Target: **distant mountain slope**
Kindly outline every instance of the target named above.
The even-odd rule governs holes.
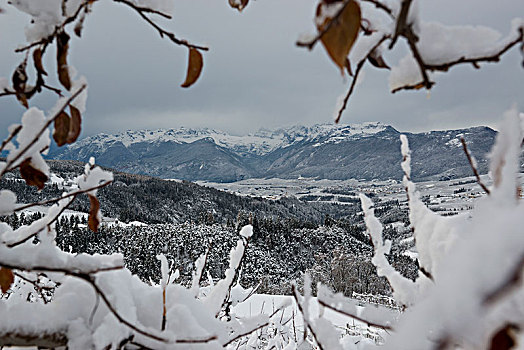
[[[323,124],[306,127],[300,126],[272,131],[262,130],[253,135],[237,136],[210,129],[163,129],[151,131],[128,131],[114,135],[100,134],[86,138],[72,145],[58,149],[52,148],[48,157],[56,159],[66,159],[86,161],[93,155],[98,164],[133,173],[194,181],[203,180],[218,182],[230,182],[247,178],[262,177],[295,178],[300,176],[333,179],[401,179],[399,131],[390,126],[375,122],[352,125],[341,125]],[[471,171],[460,143],[460,137],[464,136],[472,153],[476,157],[481,172],[487,172],[487,154],[493,144],[496,132],[488,127],[475,127],[467,129],[429,132],[425,133],[407,133],[413,153],[413,178],[417,180],[461,177],[470,175]]]

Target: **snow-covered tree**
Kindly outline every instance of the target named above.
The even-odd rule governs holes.
[[[122,255],[74,255],[56,248],[55,223],[67,207],[80,195],[87,195],[90,203],[88,226],[95,232],[100,222],[100,204],[96,196],[97,190],[111,183],[113,175],[95,166],[93,159],[76,179],[73,189],[59,197],[40,203],[19,204],[13,191],[0,190],[0,215],[10,215],[36,205],[52,204],[47,215],[29,224],[16,228],[0,223],[0,285],[3,295],[0,305],[0,345],[29,345],[51,348],[66,345],[69,349],[140,348],[162,349],[196,347],[219,348],[234,344],[247,335],[251,338],[242,345],[258,347],[254,331],[269,327],[284,329],[275,318],[281,307],[271,314],[239,319],[230,316],[230,307],[242,300],[232,294],[252,226],[242,227],[237,245],[231,250],[229,266],[223,278],[204,293],[198,292],[206,257],[196,260],[193,288],[187,289],[176,283],[177,274],[164,256],[159,256],[161,273],[159,285],[146,284],[124,268]],[[394,349],[463,348],[510,348],[499,340],[516,341],[524,324],[521,275],[524,263],[523,208],[517,194],[518,184],[516,180],[522,138],[522,122],[516,110],[509,113],[493,150],[491,171],[494,183],[491,188],[484,186],[489,195],[480,201],[470,216],[438,217],[423,205],[410,178],[408,143],[403,139],[405,182],[410,205],[410,220],[414,229],[421,269],[420,276],[415,282],[405,278],[392,268],[385,257],[391,244],[383,241],[381,224],[375,219],[371,201],[362,195],[363,208],[375,249],[374,263],[380,275],[387,277],[396,298],[407,310],[396,319],[389,314],[365,310],[357,313],[357,305],[320,287],[318,291],[318,303],[376,327],[391,330],[386,345]],[[424,22],[417,14],[417,0],[320,0],[315,19],[317,34],[299,39],[297,45],[311,48],[320,40],[336,66],[353,76],[350,86],[339,107],[338,121],[366,62],[387,69],[388,54],[401,38],[407,42],[408,54],[391,68],[389,80],[391,91],[430,88],[435,84],[433,72],[446,72],[455,65],[493,62],[513,47],[524,44],[524,20],[514,20],[509,34],[501,40],[490,30],[482,27],[454,26]],[[87,79],[78,75],[68,61],[70,35],[81,36],[85,18],[96,9],[97,0],[10,0],[10,4],[31,17],[25,32],[27,43],[16,50],[24,57],[10,79],[0,78],[0,95],[13,96],[28,109],[21,118],[21,123],[10,127],[8,137],[0,147],[8,155],[0,164],[0,177],[17,168],[28,185],[43,188],[49,177],[49,168],[42,156],[49,147],[52,136],[58,146],[75,142],[79,135],[87,96]],[[188,87],[197,81],[203,66],[203,54],[209,48],[191,43],[166,30],[155,21],[155,16],[170,18],[172,0],[112,0],[131,9],[164,38],[188,50],[188,70],[182,87]],[[309,312],[310,289],[306,280],[303,298],[294,289],[295,299],[311,337],[302,339],[302,347],[311,343],[322,349],[359,348],[352,342],[340,342],[338,333],[322,315]],[[32,96],[48,89],[59,96],[55,106],[47,114],[31,104]],[[50,72],[44,63],[51,46],[56,46],[56,74],[62,88],[50,86],[47,81]],[[271,341],[260,342],[260,346],[294,348],[299,340],[276,332]],[[248,5],[248,0],[229,0],[230,6],[239,10]],[[35,82],[28,81],[30,65],[35,72]]]

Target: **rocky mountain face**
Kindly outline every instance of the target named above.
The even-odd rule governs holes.
[[[309,127],[300,126],[272,131],[263,129],[253,135],[237,136],[210,129],[167,129],[139,131],[128,131],[117,134],[100,134],[86,138],[70,146],[60,148],[52,147],[48,158],[86,161],[93,155],[98,164],[126,172],[193,181],[200,180],[219,182],[231,182],[248,178],[272,177],[285,178],[310,177],[332,179],[398,179],[402,178],[399,131],[390,126],[375,122],[353,125],[320,124]],[[480,172],[487,172],[487,156],[497,133],[488,127],[474,127],[468,129],[414,133],[406,133],[412,150],[412,177],[416,180],[423,180],[471,176],[471,169],[461,146],[460,137],[464,137],[471,152],[476,158]]]

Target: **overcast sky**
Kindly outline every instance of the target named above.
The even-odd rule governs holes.
[[[187,50],[159,38],[158,33],[126,7],[106,0],[95,3],[92,14],[87,18],[82,39],[73,38],[69,62],[89,81],[89,100],[83,126],[83,136],[101,132],[115,132],[129,129],[191,127],[208,127],[240,134],[254,132],[260,128],[276,128],[300,124],[307,125],[333,122],[336,99],[346,91],[349,81],[343,79],[320,45],[311,52],[293,45],[300,34],[314,31],[313,18],[316,0],[253,0],[242,14],[228,7],[227,0],[200,1],[192,0],[175,1],[174,20],[162,23],[168,29],[194,43],[209,45],[210,51],[204,55],[204,69],[200,80],[190,89],[179,88],[185,77]],[[342,123],[379,121],[392,125],[400,131],[421,131],[484,125],[496,127],[503,112],[515,104],[524,110],[524,70],[521,65],[522,55],[514,49],[497,64],[486,64],[478,71],[469,66],[455,68],[448,73],[437,77],[437,84],[430,92],[403,92],[393,95],[388,92],[388,73],[368,66],[343,118]],[[490,26],[507,35],[512,17],[524,16],[524,0],[421,0],[421,17],[425,20],[435,20],[448,24],[468,24]],[[14,54],[14,48],[25,42],[23,29],[29,18],[0,1],[5,11],[0,17],[0,76],[10,77],[23,56]],[[12,96],[0,99],[0,136],[5,136],[7,125],[19,121],[23,110]],[[31,101],[47,110],[55,100],[54,96],[46,94]],[[50,70],[54,68],[54,50],[48,56]]]

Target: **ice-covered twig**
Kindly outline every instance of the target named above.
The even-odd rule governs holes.
[[[360,198],[364,215],[366,226],[369,234],[371,238],[374,249],[374,255],[371,262],[377,267],[377,275],[386,277],[392,288],[395,299],[403,305],[408,306],[414,304],[418,296],[418,290],[416,284],[403,276],[391,266],[385,255],[390,253],[391,241],[387,240],[383,242],[382,232],[383,228],[381,222],[375,217],[371,200],[366,196],[360,193]]]
[[[240,230],[241,239],[238,240],[236,247],[231,250],[230,255],[230,263],[228,268],[225,273],[225,278],[219,281],[213,288],[210,293],[204,301],[217,317],[223,307],[228,301],[233,283],[238,270],[240,267],[244,257],[248,239],[252,236],[253,228],[251,225],[246,225]]]
[[[199,296],[198,295],[200,284],[205,266],[206,266],[207,260],[211,246],[211,242],[205,252],[205,253],[198,258],[195,263],[195,269],[192,282],[191,290],[195,297]]]
[[[473,157],[470,153],[465,140],[462,136],[460,139],[464,152],[465,153],[471,168],[474,174],[477,181],[477,182],[485,192],[485,193],[489,195],[490,191],[485,184],[481,181],[480,176],[478,172],[478,170],[476,166],[476,162]]]

